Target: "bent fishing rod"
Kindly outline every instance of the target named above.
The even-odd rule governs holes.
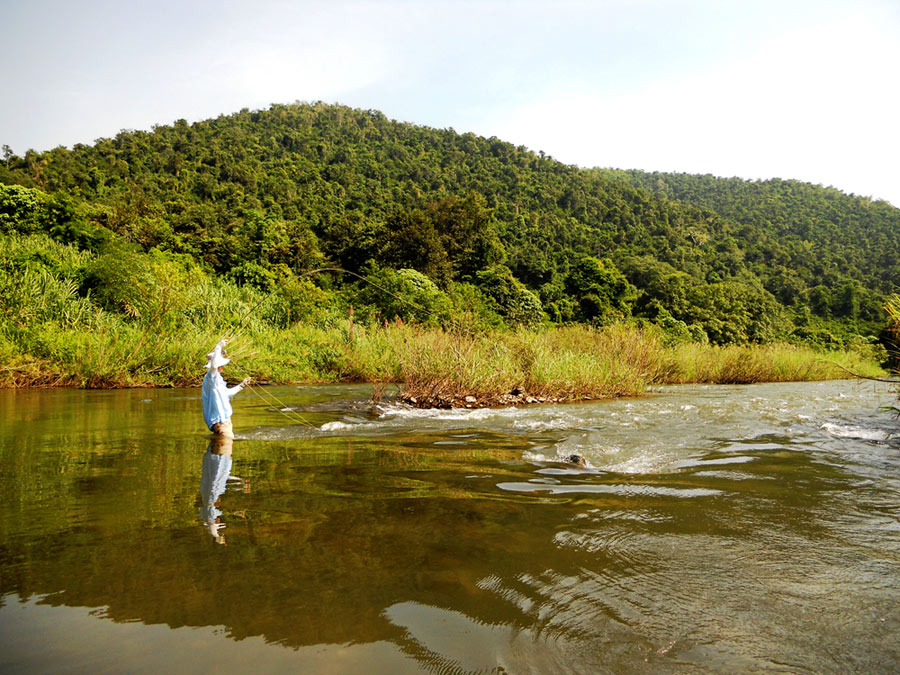
[[[337,267],[321,267],[297,275],[298,279],[324,272],[336,272],[353,276],[367,283],[400,301],[416,309],[433,316],[435,312],[419,305],[393,292],[374,282],[369,278],[354,272]],[[234,333],[235,336],[240,333],[247,319],[259,309],[263,304],[267,300],[275,293],[277,289],[272,289],[265,294],[252,308],[243,315]]]
[[[434,315],[434,312],[411,301],[387,289],[364,276],[354,272],[337,267],[321,267],[297,275],[298,279],[324,272],[336,272],[353,276],[369,284],[400,301],[426,314]],[[260,393],[255,386],[251,388],[251,384],[249,381],[245,386],[263,400],[267,397],[275,404],[278,411],[286,414],[290,419],[292,415],[294,420],[305,426],[313,426],[310,422],[296,412],[292,410],[280,399],[270,392]],[[248,318],[252,315],[275,293],[277,289],[273,289],[268,292],[249,310],[243,315],[236,330],[227,338],[229,342],[240,334]]]

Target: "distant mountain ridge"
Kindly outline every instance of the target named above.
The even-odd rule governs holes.
[[[577,168],[501,140],[395,122],[376,112],[318,103],[273,106],[265,110],[240,112],[192,124],[181,121],[149,131],[126,131],[93,144],[10,157],[0,167],[0,183],[26,186],[66,197],[84,220],[149,249],[188,253],[214,271],[247,281],[254,270],[286,269],[295,274],[329,261],[351,271],[413,268],[442,286],[468,282],[489,295],[501,277],[530,291],[547,317],[556,321],[601,321],[629,315],[699,326],[715,341],[761,341],[837,327],[848,333],[877,331],[883,300],[900,285],[900,211],[892,206],[795,181],[745,181],[692,175]]]

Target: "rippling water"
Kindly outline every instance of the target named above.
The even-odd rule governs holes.
[[[246,393],[235,401],[237,438],[231,449],[211,447],[203,432],[197,391],[0,391],[0,670],[192,671],[415,672],[898,672],[900,661],[900,421],[878,407],[896,400],[889,387],[855,382],[666,388],[643,399],[488,410],[425,411],[367,402],[371,387],[280,388]]]

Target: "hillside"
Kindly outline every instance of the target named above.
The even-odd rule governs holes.
[[[822,282],[834,286],[836,280],[849,277],[866,287],[890,293],[896,289],[900,273],[900,210],[886,202],[845,194],[834,188],[826,188],[793,180],[774,179],[757,181],[701,175],[632,171],[612,171],[607,174],[623,179],[630,184],[649,191],[658,196],[715,211],[731,221],[752,228],[741,231],[746,240],[756,236],[779,241],[783,247],[809,247],[818,265],[799,265],[795,271],[807,285]]]
[[[149,250],[189,255],[207,271],[264,291],[293,282],[311,268],[330,265],[381,279],[402,294],[416,290],[392,270],[415,269],[437,285],[433,292],[469,298],[470,304],[506,323],[579,322],[602,323],[629,316],[644,317],[686,337],[722,343],[794,340],[828,343],[878,331],[884,319],[881,307],[887,294],[897,291],[900,212],[890,206],[795,182],[745,183],[705,177],[579,169],[499,140],[394,122],[379,113],[323,104],[296,104],[238,113],[190,125],[182,121],[148,131],[125,131],[91,145],[9,157],[0,168],[0,184],[23,186],[27,191],[7,187],[0,197],[0,226],[7,232],[47,231],[59,241],[99,251],[108,237]],[[332,302],[371,308],[368,316],[385,318],[411,311],[343,278],[315,280]],[[80,292],[92,289],[90,278]]]

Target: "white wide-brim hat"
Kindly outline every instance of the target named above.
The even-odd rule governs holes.
[[[207,360],[206,368],[216,368],[227,365],[231,360],[222,355],[221,351],[217,349],[207,355],[208,362]]]

